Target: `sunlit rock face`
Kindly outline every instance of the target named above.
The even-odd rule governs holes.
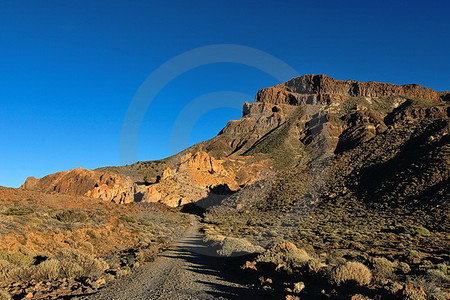
[[[133,202],[136,190],[136,184],[128,177],[117,174],[88,170],[81,168],[51,174],[40,179],[32,177],[27,178],[26,182],[20,188],[31,190],[37,190],[46,193],[58,193],[76,196],[85,196],[122,204]]]

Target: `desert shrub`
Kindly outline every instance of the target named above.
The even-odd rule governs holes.
[[[228,256],[226,257],[237,255],[242,255],[254,253],[260,253],[264,251],[262,247],[254,245],[245,239],[228,237],[220,242],[220,249],[216,252],[221,256]]]
[[[78,247],[84,251],[84,252],[93,253],[95,249],[94,248],[93,244],[89,242],[85,241],[84,242],[80,242],[78,243]]]
[[[117,272],[117,276],[120,277],[128,275],[130,272],[130,270],[128,269],[119,269]]]
[[[0,252],[0,260],[4,260],[10,263],[20,267],[24,266],[28,266],[34,263],[35,259],[31,255],[27,255],[20,252]]]
[[[433,268],[434,266],[433,262],[428,259],[423,259],[419,265],[419,270],[424,271],[428,270]]]
[[[398,262],[397,264],[397,268],[400,272],[404,274],[408,274],[411,270],[410,266],[407,263],[403,262]]]
[[[67,210],[64,210],[60,212],[58,212],[55,216],[55,218],[61,222],[69,223],[84,222],[88,221],[89,220],[89,216],[83,211],[79,209],[71,209]]]
[[[409,262],[414,263],[419,263],[422,259],[424,255],[420,252],[416,250],[411,250],[406,253],[406,258]]]
[[[346,259],[342,256],[344,256],[344,254],[342,250],[337,250],[330,252],[327,256],[326,262],[330,265],[337,265],[342,264],[346,262]]]
[[[60,263],[58,260],[54,259],[50,259],[42,262],[33,268],[33,275],[32,275],[34,279],[39,281],[50,280],[54,280],[60,277]]]
[[[374,277],[375,277],[380,280],[380,279],[384,279],[391,278],[393,275],[395,268],[395,264],[387,259],[383,257],[377,257],[372,259],[372,261],[374,272]]]
[[[128,216],[124,215],[120,217],[119,220],[130,223],[135,223],[137,222],[136,219],[130,216]]]
[[[150,221],[146,220],[147,219],[140,218],[138,221],[139,224],[144,226],[149,227],[153,225]]]
[[[61,277],[81,277],[98,276],[102,274],[108,267],[107,263],[100,259],[96,258],[92,255],[87,255],[80,252],[74,249],[63,249],[57,253],[54,258],[64,263],[61,267]]]
[[[257,262],[261,262],[272,263],[278,267],[284,265],[288,269],[292,269],[298,267],[304,266],[310,261],[311,257],[304,249],[300,249],[296,247],[293,243],[283,241],[273,245],[267,250],[257,257]]]
[[[438,269],[431,269],[426,271],[428,277],[432,280],[440,282],[449,282],[450,280],[450,276],[449,276],[440,270]]]
[[[91,255],[86,255],[74,249],[64,249],[59,252],[50,258],[45,260],[34,266],[35,259],[29,255],[26,260],[22,258],[18,261],[21,264],[14,264],[4,259],[0,259],[0,281],[10,282],[19,280],[22,281],[28,281],[33,279],[38,281],[49,280],[54,280],[59,278],[82,277],[100,276],[108,266],[103,260],[98,259]],[[9,258],[14,257],[13,261],[17,262],[17,256],[8,255]]]
[[[422,226],[408,226],[410,227],[406,227],[406,232],[412,235],[417,236],[428,236],[431,234],[429,230]]]
[[[140,250],[137,254],[137,259],[140,261],[147,262],[151,262],[155,259],[159,252],[159,250],[157,246],[151,246],[151,247],[143,249]]]
[[[307,263],[307,264],[309,271],[316,273],[320,271],[322,268],[326,266],[326,265],[322,263],[320,259],[316,258],[311,258]]]
[[[220,244],[223,240],[224,242],[225,236],[218,234],[205,234],[203,241],[212,245],[220,245]]]
[[[371,300],[371,298],[360,294],[356,294],[351,296],[351,300]]]
[[[102,235],[92,230],[87,230],[86,233],[89,237],[95,240],[103,238],[102,237]]]
[[[12,299],[11,295],[5,290],[2,288],[0,288],[0,300],[8,300]]]
[[[437,269],[444,273],[444,274],[449,275],[450,275],[450,266],[445,263],[441,263],[436,265]]]
[[[24,206],[14,206],[8,208],[4,211],[3,212],[4,215],[13,216],[19,216],[31,214],[33,211],[34,210],[30,207]]]
[[[402,288],[403,290],[403,284],[399,282],[395,281],[390,281],[383,287],[392,295],[396,295]]]
[[[331,270],[330,275],[330,279],[331,283],[338,285],[345,283],[353,283],[359,285],[369,285],[372,279],[372,274],[368,267],[363,264],[358,262],[351,261],[337,266]]]
[[[60,270],[60,276],[63,278],[74,278],[82,276],[83,273],[84,275],[84,271],[83,269],[78,263],[71,261],[61,261],[60,264],[61,269]]]
[[[445,294],[443,292],[436,284],[436,282],[424,276],[419,276],[421,277],[414,277],[408,278],[408,283],[413,285],[413,286],[423,290],[428,297],[428,298],[432,299],[436,299],[443,300],[447,299]],[[414,294],[414,289],[409,289],[413,292],[410,293],[412,297],[406,298],[404,299],[426,299],[424,298],[413,298],[417,294]]]
[[[429,230],[422,226],[414,225],[410,225],[410,226],[403,227],[405,226],[400,226],[397,228],[399,232],[410,234],[416,236],[428,236],[431,234]]]
[[[3,259],[0,259],[0,282],[2,282],[6,281],[10,279],[12,270],[15,268],[11,263]]]

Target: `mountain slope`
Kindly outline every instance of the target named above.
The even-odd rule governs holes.
[[[326,173],[333,158],[346,163],[353,173],[362,172],[353,184],[362,180],[359,193],[354,187],[352,191],[362,197],[362,193],[370,194],[372,198],[383,198],[388,189],[391,194],[400,188],[372,179],[378,170],[359,158],[375,153],[380,153],[370,158],[383,168],[382,161],[395,173],[390,174],[392,182],[403,182],[403,178],[413,178],[416,171],[404,166],[401,174],[397,172],[396,164],[411,164],[440,166],[432,180],[419,175],[422,187],[413,193],[427,190],[426,195],[447,186],[447,143],[449,108],[449,95],[446,91],[441,93],[413,84],[400,86],[393,84],[347,80],[336,80],[325,75],[305,75],[276,86],[260,90],[257,94],[254,103],[244,103],[242,118],[228,123],[217,137],[193,146],[174,156],[159,161],[139,162],[128,166],[100,168],[96,172],[114,173],[126,182],[131,178],[136,184],[134,198],[138,201],[158,201],[173,206],[202,201],[216,203],[230,194],[268,176],[272,178],[279,171],[306,168],[309,177],[315,177],[314,172]],[[36,181],[43,191],[52,192],[47,178]],[[433,162],[416,161],[425,158],[417,153],[430,156],[440,154],[441,158]],[[355,177],[349,170],[339,178],[341,183]],[[409,136],[416,126],[419,131],[426,127],[430,129],[418,134],[422,137]],[[400,149],[404,149],[397,159],[392,158]],[[350,167],[359,161],[366,166]],[[384,156],[394,159],[388,163]],[[378,142],[389,139],[390,143],[384,143]],[[434,169],[425,172],[432,174]],[[308,166],[314,162],[316,167]],[[432,144],[426,139],[433,139]],[[431,122],[436,125],[425,125]]]

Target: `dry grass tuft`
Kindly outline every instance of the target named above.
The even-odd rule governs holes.
[[[336,285],[340,285],[344,283],[351,283],[363,286],[370,284],[372,278],[372,274],[368,267],[361,263],[357,262],[346,262],[346,263],[339,265],[332,269],[330,276],[330,281]]]
[[[35,259],[31,256],[24,254],[20,252],[0,252],[0,260],[3,260],[15,265],[20,266],[28,266],[34,263]]]
[[[35,267],[32,276],[35,280],[39,281],[50,280],[54,280],[59,278],[60,276],[60,272],[61,266],[60,261],[59,261],[55,259],[50,259],[45,261],[44,261]]]
[[[96,258],[92,255],[87,255],[80,252],[74,249],[65,249],[58,252],[55,256],[55,258],[64,263],[62,270],[64,276],[61,277],[77,277],[98,276],[102,274],[108,267],[107,263],[101,259]]]
[[[74,249],[63,249],[54,255],[34,266],[35,260],[33,255],[26,255],[19,253],[3,253],[2,257],[7,259],[0,259],[0,282],[26,281],[33,280],[41,281],[48,280],[54,280],[62,278],[69,278],[99,276],[102,275],[109,265],[104,261],[91,255],[84,254]]]
[[[11,295],[6,291],[4,289],[0,288],[0,300],[8,300],[12,299]]]
[[[292,269],[298,267],[304,266],[311,260],[311,256],[303,249],[296,248],[298,247],[290,242],[283,241],[275,244],[263,253],[257,257],[257,262],[261,262],[272,263],[278,267],[282,266],[287,269]]]
[[[265,250],[262,247],[254,245],[245,239],[228,237],[220,242],[220,249],[216,252],[221,256],[226,256],[228,257],[240,255],[244,255],[254,253],[260,253]]]

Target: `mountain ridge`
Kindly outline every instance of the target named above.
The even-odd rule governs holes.
[[[450,112],[448,105],[448,93],[435,91],[416,84],[397,85],[388,83],[372,82],[360,82],[353,80],[336,80],[326,75],[316,75],[312,74],[298,77],[272,87],[261,89],[256,95],[254,103],[243,103],[243,115],[241,119],[229,121],[216,137],[193,146],[171,157],[158,161],[138,162],[128,166],[100,168],[91,172],[107,173],[112,173],[124,182],[135,182],[130,185],[136,201],[158,201],[172,206],[176,206],[208,199],[209,195],[217,199],[211,202],[217,204],[230,193],[236,192],[248,185],[285,169],[298,166],[303,161],[317,157],[325,157],[338,155],[359,147],[376,136],[411,125],[426,119],[448,119]],[[108,194],[115,194],[120,187],[91,181],[91,190],[98,190],[88,195],[110,201]],[[55,192],[63,190],[47,177],[40,179],[29,179],[22,188],[30,188],[32,181],[35,187],[47,192]],[[208,161],[216,168],[205,167],[204,161]],[[103,193],[98,192],[99,185],[103,185]],[[191,184],[202,180],[204,184]],[[190,166],[183,169],[183,163]],[[58,175],[48,175],[57,179]],[[223,174],[216,173],[219,168]]]

